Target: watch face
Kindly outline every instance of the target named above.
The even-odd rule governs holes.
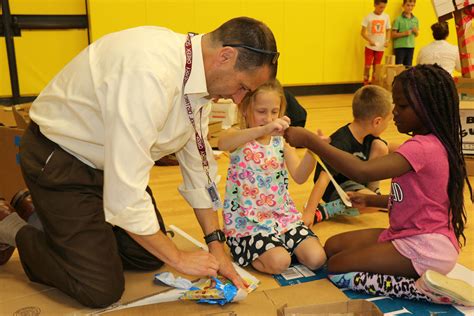
[[[224,235],[223,231],[219,230],[218,232],[217,230],[218,239],[219,241],[223,241],[227,240],[225,238],[225,233]]]

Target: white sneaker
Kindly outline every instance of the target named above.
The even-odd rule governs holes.
[[[454,304],[466,306],[474,306],[474,287],[462,280],[450,278],[433,270],[427,270],[416,282],[417,289],[430,298],[433,302],[443,304]]]

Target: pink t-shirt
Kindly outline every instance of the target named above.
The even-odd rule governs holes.
[[[389,217],[390,227],[382,232],[379,238],[380,242],[416,235],[430,233],[438,233],[447,236],[455,247],[459,251],[458,243],[448,215],[450,204],[447,191],[449,174],[449,167],[447,153],[444,147],[437,137],[432,134],[426,135],[416,135],[402,145],[396,152],[401,155],[409,162],[413,170],[392,179],[389,201]]]

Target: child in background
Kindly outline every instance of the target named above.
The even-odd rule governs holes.
[[[372,81],[374,81],[375,65],[380,64],[386,47],[387,47],[390,40],[390,19],[388,15],[382,12],[385,10],[387,4],[387,0],[374,0],[374,11],[367,15],[362,22],[361,36],[367,41],[365,48],[364,84],[365,85],[369,84],[370,72],[371,67],[373,64]]]
[[[302,128],[288,128],[285,136],[290,145],[307,147],[328,161],[335,168],[350,178],[362,182],[392,178],[390,196],[370,195],[356,193],[350,194],[352,203],[358,207],[389,207],[389,229],[374,228],[348,232],[331,237],[325,244],[325,250],[328,257],[328,272],[338,274],[331,279],[339,286],[347,286],[356,290],[364,290],[370,293],[409,298],[427,298],[415,288],[415,279],[430,269],[445,275],[455,266],[462,239],[465,243],[464,231],[466,219],[463,194],[464,185],[466,180],[472,200],[472,189],[468,180],[463,156],[458,94],[451,75],[437,65],[418,65],[403,72],[395,78],[393,86],[394,119],[398,132],[413,135],[396,152],[373,160],[363,161],[321,141],[316,135]]]
[[[396,57],[396,64],[402,64],[406,66],[411,66],[413,58],[415,43],[415,39],[419,34],[419,22],[412,12],[415,6],[416,2],[415,0],[403,0],[403,4],[402,6],[403,12],[395,21],[393,25],[392,33],[394,53]]]
[[[226,131],[219,139],[218,145],[220,150],[230,151],[230,164],[227,177],[226,193],[223,212],[224,230],[231,253],[235,261],[242,266],[251,265],[259,271],[272,274],[279,274],[288,268],[291,262],[291,255],[295,254],[299,262],[311,269],[317,269],[325,263],[326,257],[318,238],[301,222],[301,214],[296,208],[288,192],[288,172],[297,183],[303,183],[310,175],[315,165],[315,161],[311,153],[306,153],[300,161],[295,149],[287,145],[281,135],[291,122],[287,116],[281,117],[285,111],[285,98],[281,85],[275,80],[264,84],[245,98],[239,106],[239,112],[241,129],[233,128]]]
[[[392,117],[392,102],[390,93],[382,87],[370,85],[363,87],[356,91],[352,103],[353,121],[340,128],[330,136],[331,142],[330,144],[365,161],[388,154],[388,146],[379,136],[385,131]],[[344,211],[345,207],[327,174],[318,163],[314,178],[314,185],[304,211],[303,220],[306,226],[311,227],[313,223],[322,221]],[[334,178],[344,191],[355,191],[370,194],[378,194],[378,181],[359,183],[348,178],[330,167],[328,163],[324,163]],[[334,202],[329,204],[322,204],[318,206],[322,199],[327,202]],[[358,211],[365,212],[371,209],[363,208]]]

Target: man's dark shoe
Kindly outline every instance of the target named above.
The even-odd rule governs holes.
[[[13,197],[11,201],[11,205],[16,211],[21,218],[27,222],[31,215],[35,212],[35,208],[32,201],[31,195],[28,189],[24,189],[16,193]]]
[[[9,260],[13,253],[15,249],[15,247],[5,244],[1,244],[0,242],[0,265],[4,264]],[[6,202],[3,198],[0,198],[0,221],[1,221],[6,217],[16,211],[11,207],[11,205],[10,204]]]

